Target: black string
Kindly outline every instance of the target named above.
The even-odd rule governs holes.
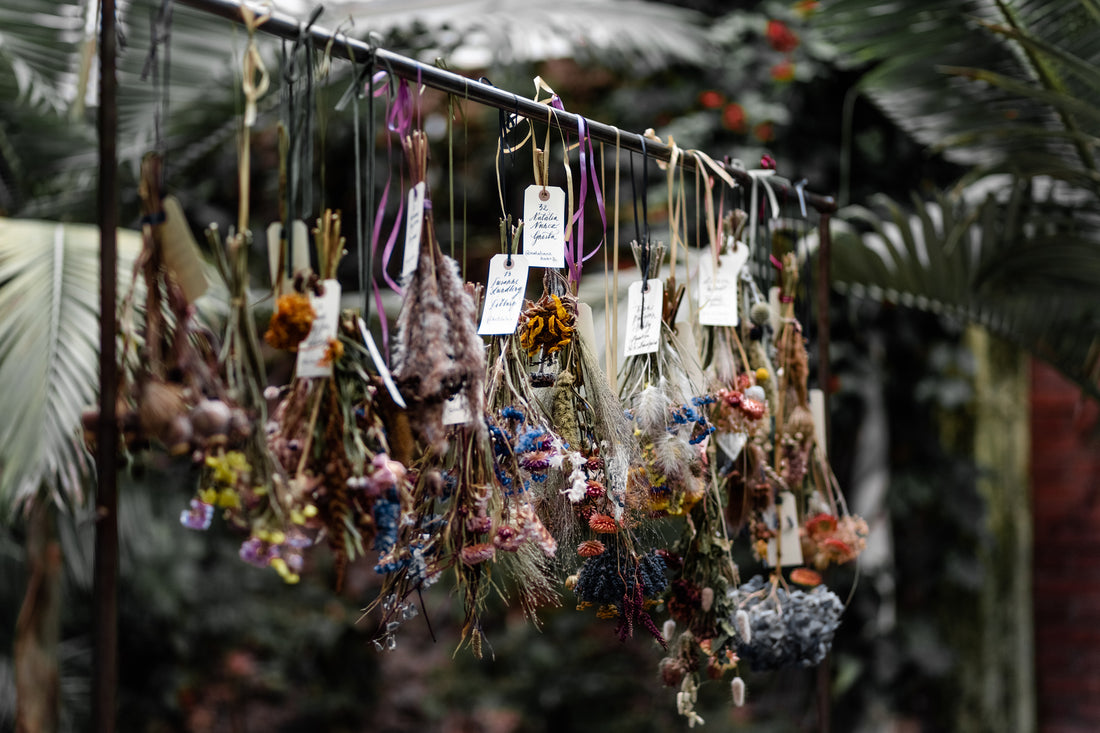
[[[163,128],[169,109],[170,49],[171,28],[173,7],[173,0],[162,0],[158,12],[150,14],[150,45],[140,79],[145,82],[151,75],[156,102],[154,109],[154,148],[161,160],[160,181],[158,181],[162,191],[165,174],[165,157],[166,149]],[[163,65],[158,63],[158,55],[163,46]]]

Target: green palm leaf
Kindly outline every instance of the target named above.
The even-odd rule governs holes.
[[[1080,213],[1061,212],[1052,198],[1036,199],[1035,186],[1019,183],[979,198],[961,192],[954,195],[939,194],[931,202],[913,198],[911,212],[884,196],[875,203],[884,213],[851,206],[840,212],[832,269],[835,287],[846,294],[888,301],[981,324],[1055,366],[1090,395],[1100,400],[1100,303],[1094,295],[1100,290],[1100,249],[1095,246],[1096,230],[1082,230]],[[1088,219],[1098,222],[1095,210]]]
[[[95,403],[98,374],[98,345],[99,233],[95,227],[39,221],[0,219],[0,385],[0,413],[6,417],[0,427],[0,516],[6,516],[36,498],[43,489],[56,501],[81,499],[89,466],[79,433],[81,411]],[[140,236],[133,232],[119,232],[120,272],[128,272],[140,245]]]

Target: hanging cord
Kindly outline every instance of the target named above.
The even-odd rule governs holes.
[[[366,239],[371,229],[374,164],[373,105],[374,95],[370,93],[369,82],[375,67],[374,40],[372,35],[370,54],[366,63],[360,67],[354,55],[349,52],[349,61],[353,67],[352,81],[335,107],[335,111],[341,111],[350,103],[352,107],[354,158],[354,193],[356,209],[356,226],[358,269],[358,284],[363,300],[361,314],[365,322],[369,324],[370,314],[370,292],[373,282],[371,270],[372,262],[366,253]],[[365,180],[361,160],[363,152],[363,132],[360,122],[360,102],[365,95],[368,101],[367,125],[367,156]]]
[[[310,29],[323,12],[323,6],[317,6],[304,24],[299,24],[297,36],[288,53],[286,40],[282,47],[282,112],[288,145],[285,158],[286,178],[284,197],[286,204],[283,232],[286,270],[287,277],[293,277],[294,249],[298,243],[294,242],[293,226],[300,216],[308,214],[312,207],[311,175],[312,167],[312,113],[313,73],[312,69],[313,45]],[[301,57],[305,53],[305,104],[299,99],[298,88],[302,84]]]
[[[169,102],[171,55],[171,29],[173,9],[173,0],[162,0],[158,12],[150,14],[150,46],[140,78],[144,83],[151,75],[155,99],[154,118],[154,148],[161,161],[160,173],[163,178],[158,183],[162,192],[166,166],[164,131],[164,125],[169,113]],[[163,47],[163,64],[159,63],[158,56]]]

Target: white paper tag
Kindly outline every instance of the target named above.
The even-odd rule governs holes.
[[[779,493],[776,500],[776,510],[779,522],[780,550],[780,560],[783,566],[798,566],[803,564],[800,536],[800,528],[795,496],[790,492],[785,491]],[[776,539],[768,541],[767,564],[774,567],[777,561],[776,552]]]
[[[649,279],[648,290],[643,294],[643,281],[632,282],[628,289],[628,304],[624,356],[629,356],[657,352],[659,347],[661,320],[663,304],[663,282],[659,279]]]
[[[460,393],[444,402],[442,421],[444,426],[451,425],[464,425],[470,421],[470,417],[467,399],[464,394]]]
[[[824,392],[820,389],[810,389],[809,394],[810,408],[815,430],[816,445],[820,448],[823,457],[827,456],[826,406]]]
[[[281,222],[274,222],[267,227],[267,237],[270,275],[272,287],[277,288],[280,294],[289,290],[292,279],[284,276],[279,271],[279,261],[283,246],[282,237],[283,228]],[[293,235],[293,245],[291,273],[310,268],[308,229],[305,223],[301,221],[293,221],[291,228]]]
[[[331,339],[336,338],[340,304],[341,289],[338,280],[323,280],[324,294],[319,297],[310,295],[310,302],[316,314],[310,333],[299,346],[297,361],[297,377],[326,377],[332,375],[332,365],[325,360]]]
[[[733,253],[719,255],[717,270],[712,258],[705,255],[700,265],[700,273],[699,298],[700,302],[699,321],[700,325],[719,326],[735,326],[739,324],[738,303],[738,291],[739,275],[748,258],[749,250],[747,246],[741,244]]]
[[[499,254],[491,257],[481,322],[478,331],[479,335],[503,335],[515,333],[526,290],[529,266],[525,255],[511,255],[511,266],[508,265],[509,255]]]
[[[423,181],[409,189],[406,213],[406,231],[402,269],[402,279],[406,278],[416,269],[419,253],[423,223],[424,205],[426,187]]]
[[[395,404],[404,409],[408,408],[392,377],[391,373],[384,361],[371,333],[367,328],[363,318],[358,318],[358,324],[362,337],[377,371]]]
[[[530,265],[551,268],[562,268],[565,264],[565,194],[562,188],[533,185],[525,189],[523,215],[523,252],[529,259]]]

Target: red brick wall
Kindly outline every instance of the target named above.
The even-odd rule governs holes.
[[[1093,733],[1100,730],[1100,436],[1097,404],[1081,400],[1080,391],[1050,367],[1035,361],[1031,379],[1031,468],[1033,492],[1035,642],[1039,729],[1041,733]]]

